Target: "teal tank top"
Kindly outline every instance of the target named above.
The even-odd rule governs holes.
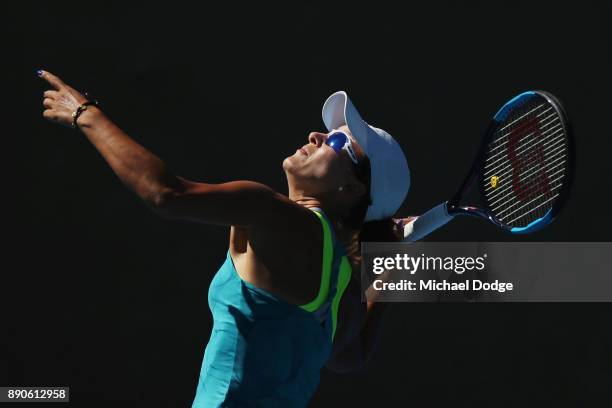
[[[210,338],[205,350],[195,397],[191,408],[236,407],[306,407],[318,385],[320,372],[329,358],[335,333],[339,301],[351,277],[351,267],[343,247],[337,240],[328,220],[320,208],[311,208],[320,219],[324,236],[321,286],[317,297],[310,303],[299,306],[291,304],[241,279],[234,266],[229,249],[225,260],[211,282],[208,294],[208,303],[213,316],[213,326]]]

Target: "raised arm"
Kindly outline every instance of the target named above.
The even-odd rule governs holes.
[[[133,191],[156,213],[169,218],[223,225],[241,225],[270,224],[285,222],[289,217],[293,218],[309,210],[292,201],[287,197],[260,183],[249,181],[235,181],[219,184],[196,183],[174,175],[161,159],[134,141],[116,125],[97,107],[89,106],[78,118],[77,125],[104,158],[122,182]],[[72,128],[72,114],[87,98],[54,75],[46,71],[39,71],[39,75],[54,88],[45,92],[43,116],[47,119]]]
[[[371,358],[377,346],[382,330],[382,324],[390,303],[372,302],[368,301],[365,315],[361,324],[361,328],[357,335],[333,355],[327,363],[326,367],[331,370],[340,373],[345,373],[359,370],[363,368]]]
[[[381,335],[383,322],[391,303],[385,302],[377,302],[377,290],[376,292],[371,284],[370,287],[366,288],[364,294],[367,300],[367,306],[362,318],[359,331],[351,338],[341,344],[339,350],[336,351],[326,365],[328,369],[337,372],[344,373],[358,370],[364,367],[371,358],[377,346]],[[398,234],[402,232],[404,226],[418,217],[410,216],[405,218],[393,219],[398,229]],[[391,279],[392,276],[391,271],[386,270],[379,278],[383,280]],[[361,291],[361,287],[352,280],[347,291],[351,289]],[[344,311],[345,302],[341,302],[341,311]],[[397,239],[402,239],[399,235]],[[354,287],[359,286],[359,290]]]

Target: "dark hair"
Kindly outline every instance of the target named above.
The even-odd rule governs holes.
[[[353,231],[356,231],[350,244],[346,249],[348,257],[354,265],[361,263],[361,242],[398,242],[401,238],[401,232],[391,217],[379,220],[364,222],[368,207],[371,203],[370,191],[371,177],[371,167],[369,158],[364,155],[360,160],[359,165],[355,167],[355,176],[366,186],[367,190],[363,197],[351,210],[348,216],[342,222],[345,227]]]

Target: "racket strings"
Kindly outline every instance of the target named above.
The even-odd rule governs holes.
[[[530,133],[523,137],[519,142],[523,141],[525,139],[529,139],[514,149],[515,153],[521,153],[528,148],[532,147],[532,144],[536,142],[541,142],[544,146],[552,142],[563,139],[563,126],[556,118],[545,123],[542,123],[540,129]],[[506,160],[499,165],[486,171],[484,175],[489,175],[495,171],[499,176],[502,172],[506,172],[511,168]],[[501,156],[497,160],[501,161],[507,156],[507,149],[504,149],[494,154],[494,156]],[[540,137],[534,137],[538,131]],[[485,169],[488,167],[486,164]],[[546,139],[548,142],[544,142]]]
[[[549,155],[552,160],[545,164],[545,168],[549,168],[553,164],[558,167],[561,164],[554,164],[562,158],[563,138],[561,137],[556,137],[553,143],[547,142],[542,144],[545,154]],[[507,184],[506,187],[494,189],[488,182],[489,186],[485,189],[488,200],[495,200],[497,196],[507,191],[513,184]],[[518,175],[519,182],[526,182],[528,177],[534,174],[535,171],[540,170],[540,167],[532,167],[522,171]],[[524,162],[527,163],[534,160],[533,154],[538,150],[533,149],[525,152]],[[505,176],[514,170],[512,166],[506,166],[501,172],[495,173],[499,177]],[[550,136],[541,140],[543,141],[549,138]],[[558,134],[562,129],[554,133]],[[527,167],[523,165],[522,168]]]
[[[553,170],[555,168],[564,164],[565,162],[563,159],[562,150],[563,146],[559,140],[549,149],[545,149],[545,152],[552,154],[551,159],[545,166],[545,169]],[[486,184],[489,186],[484,189],[489,200],[494,200],[503,193],[505,193],[512,185],[507,183],[506,187],[494,189],[491,185],[490,180]],[[532,168],[520,172],[518,177],[520,182],[524,182],[529,176],[533,175],[538,168]],[[507,176],[513,177],[510,173],[512,169],[511,165],[502,172],[496,174],[499,178]],[[555,145],[560,144],[559,147]]]
[[[482,180],[484,186],[485,200],[490,211],[500,222],[511,227],[523,227],[544,216],[552,207],[563,184],[567,166],[567,136],[564,124],[556,108],[542,96],[535,95],[522,104],[514,107],[505,120],[492,136],[492,140],[489,144],[483,167]]]
[[[557,123],[551,127],[549,125],[553,124],[556,118],[554,112],[544,118],[541,122],[541,129],[548,127],[542,134],[549,133],[553,130],[559,130],[561,127],[561,123]],[[503,156],[506,152],[506,150],[502,149],[488,158],[487,157],[487,161],[498,157],[503,158]],[[534,139],[531,139],[516,148],[517,152],[524,148],[528,145],[534,141]],[[533,133],[529,133],[529,134],[522,138],[521,141],[533,135]],[[495,148],[503,147],[508,141],[507,140]],[[496,162],[489,163],[484,167],[487,168]]]

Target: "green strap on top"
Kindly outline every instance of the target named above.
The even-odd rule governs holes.
[[[310,312],[314,312],[324,303],[328,296],[329,292],[333,254],[333,249],[331,239],[331,232],[328,224],[323,215],[316,211],[312,211],[318,216],[321,221],[324,236],[323,245],[322,274],[321,283],[318,295],[314,300],[306,304],[299,306],[304,310]],[[334,337],[337,325],[337,317],[340,300],[350,280],[352,273],[352,268],[346,256],[343,256],[340,263],[338,277],[338,281],[336,287],[336,292],[331,304],[332,324],[332,341]]]
[[[336,293],[332,301],[332,319],[333,324],[332,329],[332,339],[334,338],[337,324],[337,316],[339,304],[341,298],[345,290],[348,285],[352,275],[352,267],[348,260],[347,256],[343,256],[341,260]]]
[[[331,234],[330,229],[326,221],[324,220],[323,215],[316,211],[312,211],[320,218],[323,228],[323,233],[324,237],[323,244],[322,271],[321,285],[317,297],[312,301],[299,307],[309,312],[314,312],[324,303],[328,295],[330,282],[331,270],[331,262],[333,258],[333,250],[331,240]]]

